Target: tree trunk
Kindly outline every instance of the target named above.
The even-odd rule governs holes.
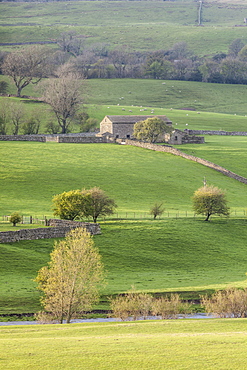
[[[21,97],[21,93],[22,89],[21,87],[17,87],[17,97]]]
[[[209,221],[209,218],[211,214],[209,213],[208,212],[206,219],[203,221]]]

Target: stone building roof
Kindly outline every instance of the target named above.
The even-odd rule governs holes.
[[[169,120],[167,116],[163,115],[107,115],[108,119],[113,123],[118,124],[125,124],[123,123],[130,124],[134,124],[137,122],[145,120],[149,118],[153,118],[156,117],[163,120],[168,123],[172,124],[173,123]]]

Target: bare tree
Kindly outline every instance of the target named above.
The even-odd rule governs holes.
[[[85,36],[81,35],[77,35],[75,32],[71,31],[67,32],[65,32],[61,34],[59,38],[57,40],[57,44],[61,47],[62,51],[69,53],[70,53],[75,56],[77,56],[81,54],[81,49],[83,45],[83,42],[85,38]]]
[[[116,77],[121,78],[125,77],[126,70],[129,63],[130,57],[130,53],[125,51],[127,50],[124,48],[120,48],[114,50],[109,53],[109,58],[113,65],[116,71]]]
[[[13,80],[17,89],[17,96],[20,97],[22,89],[29,85],[31,83],[36,84],[46,75],[47,69],[46,59],[48,55],[48,52],[46,48],[42,46],[32,46],[25,49],[18,51],[10,53],[5,58],[2,68],[3,73],[12,77]]]
[[[80,93],[81,84],[82,84],[81,80],[76,79],[76,76],[67,74],[65,77],[49,80],[45,89],[43,97],[44,101],[49,104],[51,108],[55,114],[57,121],[61,129],[61,133],[67,133],[72,120],[74,117],[78,109],[81,102]]]

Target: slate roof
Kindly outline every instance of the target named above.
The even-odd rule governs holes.
[[[130,124],[134,124],[137,122],[145,120],[148,118],[152,118],[156,117],[161,119],[168,123],[172,123],[168,118],[167,116],[163,115],[107,115],[107,116],[112,123],[118,124],[125,124],[123,123]]]

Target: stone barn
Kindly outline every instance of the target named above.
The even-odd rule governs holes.
[[[106,115],[100,124],[100,131],[99,135],[104,136],[110,136],[114,138],[127,139],[125,138],[133,139],[133,134],[134,124],[141,121],[145,120],[148,118],[152,118],[156,117],[165,121],[168,125],[172,126],[172,122],[164,115],[156,115],[158,116],[151,115],[147,116],[141,115]]]

